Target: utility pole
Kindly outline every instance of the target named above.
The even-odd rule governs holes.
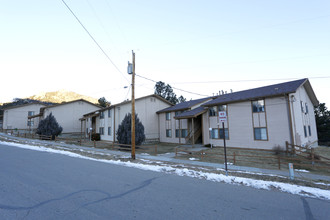
[[[135,91],[135,54],[133,50],[132,52],[132,67],[133,65],[132,72],[132,101],[131,99],[132,105],[131,122],[131,157],[134,161],[135,159],[135,93],[134,95]]]

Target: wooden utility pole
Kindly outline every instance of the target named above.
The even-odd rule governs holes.
[[[131,122],[131,156],[134,161],[135,159],[135,93],[134,95],[135,91],[135,54],[132,50],[132,64],[133,68],[132,75],[132,101],[131,99],[132,105]]]

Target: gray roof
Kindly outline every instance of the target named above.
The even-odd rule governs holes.
[[[164,109],[157,112],[158,113],[170,112],[175,111],[189,110],[192,107],[196,105],[204,102],[213,97],[206,97],[208,98],[204,98],[188,101],[181,103],[175,105]]]
[[[297,89],[302,85],[307,84],[307,90],[310,94],[312,102],[317,105],[319,103],[318,102],[314,93],[312,89],[311,88],[309,81],[305,78],[306,79],[302,79],[273,85],[261,87],[253,89],[246,90],[222,95],[211,101],[204,104],[203,106],[211,106],[235,102],[247,100],[254,100],[260,98],[270,97],[283,95],[296,92]]]
[[[198,107],[192,110],[183,112],[176,116],[175,117],[176,119],[193,118],[199,116],[201,114],[202,114],[208,110],[205,107],[201,106],[199,107]]]

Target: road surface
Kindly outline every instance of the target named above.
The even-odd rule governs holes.
[[[233,185],[162,173],[142,170],[83,159],[52,153],[34,151],[0,144],[0,219],[102,219],[255,219],[329,219],[330,213],[330,201],[308,198],[275,191],[260,190],[245,186]]]

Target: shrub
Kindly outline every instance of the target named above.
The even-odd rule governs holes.
[[[52,136],[52,140],[54,140],[56,135],[57,136],[60,135],[63,129],[62,128],[58,123],[55,117],[54,117],[51,112],[46,118],[40,121],[37,129],[36,133],[40,135],[51,136]]]
[[[273,151],[275,155],[279,155],[284,153],[285,152],[284,148],[279,145],[276,145],[272,148],[272,152]]]
[[[100,141],[100,133],[93,133],[91,137],[91,140],[94,141]]]
[[[131,114],[129,113],[127,114],[126,114],[123,120],[119,126],[116,134],[118,142],[121,144],[131,144]],[[144,127],[142,123],[140,121],[136,113],[135,116],[135,144],[138,145],[142,144],[142,143],[145,139]]]

